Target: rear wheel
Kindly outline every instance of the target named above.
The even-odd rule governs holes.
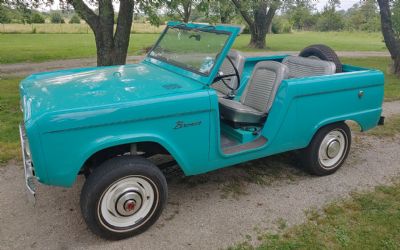
[[[158,168],[154,164],[147,160],[139,157],[125,156],[121,156],[107,161],[95,169],[87,179],[82,190],[80,203],[83,216],[88,226],[93,232],[101,237],[114,240],[126,238],[143,232],[153,224],[159,217],[165,205],[167,197],[167,184],[164,176]]]
[[[344,163],[348,155],[351,144],[351,133],[349,128],[345,123],[341,122],[328,125],[322,128],[316,133],[308,147],[300,151],[300,155],[303,165],[310,173],[321,176],[332,174],[338,170]]]
[[[342,64],[338,56],[333,49],[325,45],[319,44],[315,45],[312,45],[307,47],[300,52],[299,56],[304,57],[314,58],[326,61],[330,61],[336,64],[336,73],[341,73],[342,71]]]

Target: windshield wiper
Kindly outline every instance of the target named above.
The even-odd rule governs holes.
[[[187,26],[187,24],[183,23],[179,24],[173,26],[169,26],[174,29],[181,28],[189,29],[195,31],[209,30],[210,29],[215,30],[216,27],[212,25],[202,26],[204,27],[198,27],[196,28]]]
[[[196,30],[204,30],[211,29],[215,30],[216,27],[212,25],[207,25],[209,26],[199,27],[201,28],[196,28]]]
[[[180,23],[182,24],[173,25],[175,26],[169,26],[174,29],[179,28],[183,28],[181,27],[186,28],[188,28],[185,23]]]

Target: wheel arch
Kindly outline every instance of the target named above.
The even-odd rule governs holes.
[[[345,123],[351,130],[355,130],[353,129],[356,128],[360,131],[364,131],[363,124],[360,120],[354,118],[350,118],[346,119],[342,118],[343,119],[336,119],[326,120],[319,123],[313,128],[313,131],[310,137],[308,138],[306,147],[310,144],[312,140],[319,130],[329,125],[337,123]],[[349,123],[355,125],[350,125],[349,127]]]
[[[157,151],[157,153],[162,153],[169,154],[177,163],[184,173],[186,173],[185,162],[182,156],[178,152],[175,146],[166,142],[166,141],[159,137],[155,136],[145,136],[141,137],[138,137],[122,139],[105,141],[99,145],[97,142],[96,146],[91,147],[84,153],[83,160],[80,165],[77,175],[86,169],[90,162],[98,157],[105,157],[104,160],[112,158],[114,153],[118,154],[124,151],[130,150],[130,145],[135,144],[141,148],[152,148],[153,151]]]

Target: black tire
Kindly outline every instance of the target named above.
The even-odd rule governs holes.
[[[167,199],[167,184],[164,176],[160,170],[151,162],[143,158],[132,156],[121,156],[109,160],[101,164],[99,167],[95,168],[86,181],[81,192],[80,204],[83,217],[89,228],[92,232],[105,239],[116,240],[127,238],[141,233],[154,224],[161,214]],[[119,222],[112,224],[106,218],[112,218],[112,220],[120,220],[120,226],[116,226]],[[122,226],[121,222],[134,224]],[[121,215],[121,212],[126,213],[133,213]],[[109,207],[115,210],[110,212]],[[106,207],[104,204],[110,204]],[[104,205],[106,209],[102,209]]]
[[[319,44],[315,45],[312,45],[305,48],[300,52],[299,56],[304,57],[316,57],[322,60],[334,62],[336,66],[336,73],[340,73],[343,71],[343,67],[341,62],[334,50],[329,47],[325,45]]]
[[[320,128],[314,136],[308,147],[303,149],[299,151],[301,162],[303,166],[306,170],[312,174],[316,175],[321,176],[329,175],[335,172],[342,166],[346,159],[350,150],[351,144],[351,132],[348,126],[343,122],[340,122],[332,124]],[[337,145],[339,143],[339,149],[338,154],[334,157],[330,158],[329,153],[329,149],[332,149],[332,147]],[[338,137],[342,143],[336,142],[334,146],[332,142],[339,141]],[[328,142],[324,139],[329,138],[334,141],[329,141]],[[330,136],[336,134],[337,138]],[[343,152],[341,146],[343,144]],[[328,162],[333,165],[327,164]],[[331,145],[325,147],[326,145]],[[334,150],[332,156],[335,152]]]

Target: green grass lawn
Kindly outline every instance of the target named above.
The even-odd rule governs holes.
[[[0,34],[0,64],[5,64],[23,62],[41,62],[51,60],[57,60],[77,58],[91,57],[96,55],[96,51],[94,37],[92,34]],[[150,45],[157,39],[158,35],[154,34],[133,34],[130,46],[130,54],[133,54],[141,49]]]
[[[40,62],[50,60],[80,58],[95,56],[96,52],[95,47],[94,38],[92,34],[0,34],[0,64],[5,64],[23,62]],[[386,47],[382,41],[382,37],[380,33],[340,32],[328,32],[324,33],[312,32],[297,32],[290,34],[268,35],[267,40],[268,50],[277,51],[297,51],[311,44],[322,43],[326,44],[339,51],[385,51]],[[130,55],[141,53],[142,49],[151,46],[158,38],[159,34],[132,34],[129,52]],[[244,51],[257,51],[257,50],[246,48],[250,38],[250,35],[240,35],[235,42],[234,48]]]
[[[20,150],[18,129],[18,125],[22,117],[19,107],[19,97],[18,86],[21,79],[17,78],[12,78],[8,79],[0,79],[0,89],[1,87],[0,96],[0,165],[6,164],[9,160],[20,157]]]
[[[259,235],[258,238],[261,242],[259,246],[253,247],[247,242],[242,243],[230,249],[257,249],[261,250],[268,249],[375,249],[400,249],[400,183],[389,187],[378,187],[372,192],[360,194],[354,194],[351,199],[331,204],[324,208],[322,215],[316,212],[309,213],[309,218],[306,223],[289,229],[283,229],[279,234],[271,234]]]

